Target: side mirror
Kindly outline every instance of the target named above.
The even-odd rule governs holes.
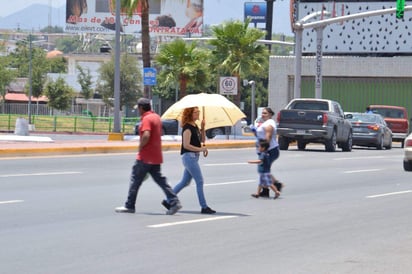
[[[351,114],[345,114],[344,117],[346,119],[352,119],[353,117],[353,115]]]

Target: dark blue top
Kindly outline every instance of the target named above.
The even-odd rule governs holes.
[[[258,164],[258,172],[261,173],[269,173],[270,171],[270,157],[269,153],[265,152],[259,152],[258,155],[260,161],[261,159],[261,162],[262,163]]]

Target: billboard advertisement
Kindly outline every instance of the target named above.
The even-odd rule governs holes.
[[[412,12],[405,12],[403,19],[397,19],[395,13],[383,15],[366,17],[329,25],[323,31],[323,54],[362,55],[390,56],[412,54],[412,33],[411,28],[412,16]],[[366,1],[362,2],[352,0],[334,1],[295,0],[291,6],[291,19],[292,23],[298,19],[302,18],[316,11],[327,10],[335,17],[349,15],[376,10],[396,8],[396,1]],[[312,29],[305,29],[303,33],[302,48],[304,54],[315,54],[317,50],[317,45],[316,41],[317,37],[316,30]],[[407,0],[405,5],[411,5],[412,1]],[[319,18],[312,21],[316,21],[323,18]]]
[[[201,36],[203,23],[203,0],[149,0],[149,26],[151,35],[184,36]],[[115,7],[110,0],[66,0],[66,19],[65,32],[76,33],[93,33],[110,34],[115,32]],[[139,6],[133,13],[133,17],[128,17],[124,11],[121,12],[121,24],[120,29],[122,33],[131,34],[137,34],[141,32],[141,9]]]

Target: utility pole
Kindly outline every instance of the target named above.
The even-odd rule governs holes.
[[[109,134],[108,139],[110,141],[123,141],[124,136],[121,132],[120,125],[120,119],[121,121],[120,112],[120,30],[121,26],[120,19],[121,1],[117,0],[116,3],[115,31],[115,61],[114,84],[114,111],[113,132]]]
[[[29,37],[29,88],[28,113],[29,125],[31,125],[31,112],[32,94],[32,35],[30,32]]]
[[[265,40],[272,40],[272,33],[273,15],[273,4],[275,0],[266,0],[267,3],[266,8],[266,28],[265,26],[266,33]],[[269,43],[268,46],[269,51],[271,50],[271,46]]]

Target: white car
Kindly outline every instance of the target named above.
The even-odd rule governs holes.
[[[404,145],[404,155],[403,166],[405,171],[412,171],[412,134],[411,132],[405,140]]]

